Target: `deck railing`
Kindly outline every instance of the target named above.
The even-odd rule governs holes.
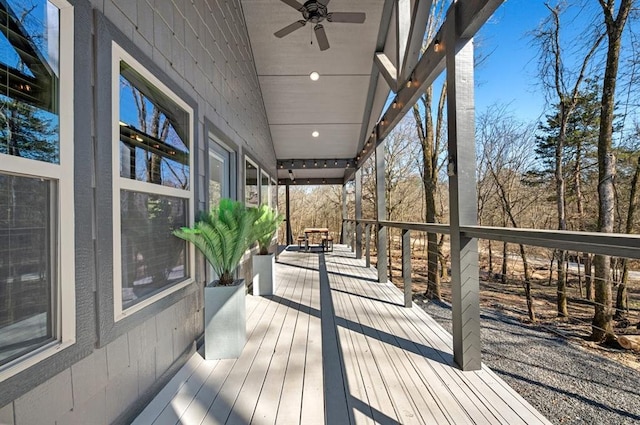
[[[474,226],[464,226],[459,229],[465,237],[478,239],[480,295],[517,315],[541,314],[537,318],[548,319],[550,314],[555,318],[560,310],[556,300],[565,294],[567,305],[566,316],[585,331],[591,328],[592,307],[599,304],[594,300],[596,278],[592,269],[593,254],[612,256],[610,279],[613,289],[614,318],[618,320],[615,333],[636,333],[635,326],[631,330],[630,325],[640,324],[640,236],[636,235]],[[438,258],[436,266],[438,270],[444,299],[450,301],[451,288],[448,236],[451,230],[448,225],[438,224],[346,219],[343,224],[343,241],[364,257],[367,266],[371,266],[372,242],[376,228],[383,227],[388,229],[389,244],[385,244],[385,251],[390,247],[392,252],[383,252],[380,256],[387,264],[389,278],[404,289],[405,306],[411,306],[416,281],[428,285],[427,266],[429,261]],[[441,243],[436,256],[427,256],[425,235],[429,233],[435,234]],[[564,273],[566,286],[557,286],[558,263]],[[527,290],[534,305],[531,313],[526,304]],[[412,263],[419,262],[419,268],[412,271]],[[559,256],[559,252],[564,256],[564,261]],[[356,241],[361,234],[361,242]]]

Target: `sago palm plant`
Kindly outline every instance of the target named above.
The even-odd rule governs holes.
[[[254,237],[257,241],[259,245],[259,254],[264,255],[268,254],[268,249],[275,233],[280,223],[284,220],[284,216],[278,213],[266,205],[264,204],[252,209],[255,216],[253,227]]]
[[[245,252],[256,240],[253,231],[253,223],[255,215],[240,202],[227,199],[222,199],[217,207],[213,208],[208,214],[203,214],[192,228],[184,227],[173,232],[175,236],[192,243],[202,252],[219,278],[219,285],[231,285],[234,281],[234,271],[238,266]]]

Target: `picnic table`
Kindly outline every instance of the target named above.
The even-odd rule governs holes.
[[[304,228],[305,238],[305,251],[309,251],[309,246],[310,238],[315,234],[320,234],[325,238],[322,240],[328,240],[329,236],[329,228]],[[328,244],[321,244],[323,249],[327,249]]]

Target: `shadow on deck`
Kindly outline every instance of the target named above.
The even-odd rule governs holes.
[[[247,297],[247,345],[238,360],[207,361],[197,352],[156,398],[151,402],[134,423],[139,424],[335,424],[379,423],[384,424],[550,424],[547,420],[486,367],[474,372],[462,372],[454,365],[451,336],[419,307],[403,308],[401,292],[389,283],[377,283],[375,270],[364,268],[364,261],[356,260],[348,248],[336,244],[334,253],[281,251],[277,265],[278,291],[271,297]]]

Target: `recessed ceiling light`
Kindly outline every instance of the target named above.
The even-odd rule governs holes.
[[[313,131],[312,134],[313,137],[315,138],[319,137],[319,132],[317,131]]]
[[[312,71],[309,76],[312,81],[317,81],[320,77],[319,73],[315,71]]]

